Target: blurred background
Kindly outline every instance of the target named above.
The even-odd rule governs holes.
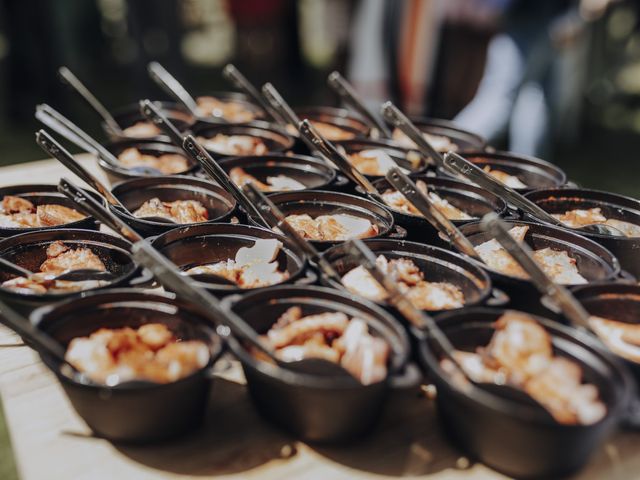
[[[293,105],[335,105],[338,99],[326,88],[326,76],[336,68],[344,73],[374,108],[389,98],[413,115],[451,119],[468,129],[486,136],[495,147],[535,155],[561,165],[572,179],[585,186],[640,196],[638,153],[640,149],[640,0],[161,0],[0,0],[0,166],[43,158],[32,137],[38,125],[33,117],[35,104],[47,102],[100,138],[99,118],[57,79],[57,67],[66,65],[111,109],[145,98],[166,98],[145,73],[148,61],[158,60],[194,94],[231,89],[221,77],[222,66],[232,61],[256,86],[270,80]]]

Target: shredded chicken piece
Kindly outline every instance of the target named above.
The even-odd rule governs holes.
[[[491,169],[488,165],[483,168],[484,172],[490,175],[505,185],[511,188],[516,189],[523,189],[529,187],[521,181],[517,176],[511,175],[503,171],[496,169]]]
[[[559,251],[549,248],[533,251],[533,257],[554,282],[562,284],[575,285],[588,283],[586,279],[579,273],[576,262],[566,251]],[[488,267],[506,275],[522,278],[528,278],[527,274],[511,255],[503,248],[497,240],[493,239],[474,247],[476,251]],[[523,242],[529,227],[524,225],[511,228],[509,232],[518,242]]]
[[[9,195],[4,197],[0,205],[0,226],[12,228],[41,227],[56,226],[81,220],[86,217],[75,210],[62,205],[52,204],[45,204],[36,206],[24,198]]]
[[[640,363],[640,324],[622,322],[595,316],[590,316],[589,323],[592,329],[611,351],[624,358],[633,362]]]
[[[362,383],[366,385],[382,381],[387,376],[387,365],[390,349],[385,341],[370,334],[367,324],[364,320],[357,318],[350,318],[342,312],[326,312],[303,317],[301,307],[291,307],[280,317],[263,338],[276,349],[276,354],[284,361],[295,361],[307,358],[319,358],[340,364]]]
[[[559,423],[587,425],[599,422],[606,414],[606,406],[599,398],[597,386],[582,382],[582,370],[579,364],[567,358],[554,355],[550,334],[530,316],[519,312],[509,311],[499,318],[494,325],[496,330],[489,344],[485,348],[479,347],[475,353],[456,351],[454,356],[464,370],[474,381],[489,383],[504,381],[513,387],[522,389],[545,408]],[[455,369],[449,360],[445,359],[441,361],[442,369],[451,374],[455,374]]]
[[[153,122],[147,121],[139,121],[123,130],[124,135],[129,137],[138,138],[148,138],[157,136],[161,134],[160,130]]]
[[[197,140],[207,149],[226,155],[263,155],[268,153],[268,149],[263,140],[257,137],[246,135],[227,135],[218,133],[212,138],[197,137]]]
[[[405,258],[388,260],[385,256],[379,255],[376,260],[378,267],[396,281],[398,287],[418,309],[434,311],[463,307],[465,299],[462,291],[456,286],[447,282],[431,282],[424,280],[424,274],[412,260]],[[374,279],[364,267],[358,266],[345,274],[342,278],[343,285],[351,292],[369,299],[377,301],[384,301],[387,297],[386,290]]]
[[[448,201],[432,191],[429,191],[425,182],[421,180],[417,180],[416,186],[427,195],[429,199],[439,211],[443,213],[449,220],[469,220],[475,218],[454,206]],[[403,194],[395,190],[389,189],[382,194],[383,199],[388,206],[404,213],[422,216],[421,214],[414,206]]]
[[[145,203],[132,213],[138,218],[153,217],[169,218],[179,224],[200,223],[208,220],[208,212],[201,202],[194,200],[178,200],[171,202],[163,202],[158,198],[153,198],[145,202]]]
[[[294,179],[281,174],[276,176],[268,176],[266,179],[267,183],[266,184],[260,181],[253,176],[249,174],[243,169],[239,167],[235,167],[230,170],[229,175],[233,182],[237,185],[241,187],[249,183],[253,183],[256,187],[262,191],[270,192],[281,191],[291,191],[302,190],[306,188],[306,186]]]
[[[591,224],[605,224],[620,230],[626,237],[640,237],[640,226],[632,223],[615,219],[607,219],[602,213],[601,208],[593,208],[589,209],[578,209],[567,211],[563,214],[551,214],[567,226],[571,228],[577,228]]]
[[[219,275],[235,283],[241,288],[255,288],[268,286],[284,282],[289,278],[289,273],[285,271],[279,271],[277,257],[283,245],[277,239],[257,239],[252,247],[242,247],[236,253],[235,259],[229,259],[215,263],[197,266],[187,270],[187,274],[193,275],[209,273]]]
[[[118,160],[124,168],[145,167],[149,167],[158,170],[166,175],[178,174],[184,172],[189,169],[189,163],[185,156],[177,154],[165,154],[157,155],[146,154],[133,147],[124,149],[118,156]]]
[[[391,168],[397,166],[396,162],[384,149],[365,149],[358,152],[352,153],[348,155],[349,161],[362,173],[366,175],[379,176],[386,175]],[[408,170],[401,168],[403,172],[408,173]]]
[[[77,337],[70,342],[65,357],[69,362],[96,382],[110,384],[133,380],[144,380],[160,383],[168,383],[183,378],[204,367],[209,361],[209,350],[206,344],[200,340],[181,341],[163,324],[151,323],[142,326],[136,330],[128,327],[117,329],[99,329],[88,337]]]
[[[233,101],[225,101],[209,96],[202,96],[197,98],[197,102],[198,112],[200,116],[208,116],[221,117],[229,122],[236,123],[242,123],[249,122],[255,119],[256,115],[255,111],[249,108],[244,103]]]
[[[367,238],[377,235],[379,231],[377,226],[367,219],[346,214],[321,215],[314,219],[307,214],[296,214],[285,217],[289,224],[306,238],[311,240],[322,241],[339,241],[360,238]]]
[[[93,269],[106,272],[106,267],[99,257],[87,248],[71,249],[59,240],[49,245],[46,252],[48,258],[40,265],[40,271],[27,278],[20,276],[3,282],[1,286],[20,293],[33,293],[37,294],[82,291],[107,285],[108,281],[98,280],[70,281],[62,280],[56,280],[54,277],[71,270],[82,269]]]
[[[441,135],[429,134],[425,132],[422,132],[425,139],[439,152],[443,153],[451,151],[455,152],[458,151],[458,147],[449,137]],[[392,139],[401,146],[407,148],[417,148],[417,145],[399,129],[395,129],[392,134]]]

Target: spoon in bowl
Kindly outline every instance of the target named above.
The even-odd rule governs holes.
[[[223,69],[222,73],[223,77],[229,81],[232,85],[242,91],[258,105],[279,125],[286,125],[286,121],[271,106],[258,91],[252,83],[232,64],[227,64]]]
[[[116,277],[112,272],[93,269],[84,268],[80,269],[68,270],[56,276],[47,277],[47,280],[51,280],[55,281],[59,280],[66,281],[78,281],[101,280],[107,281],[112,280]],[[26,278],[31,278],[36,274],[27,269],[16,264],[4,258],[0,257],[0,266],[19,276]]]
[[[36,107],[35,118],[86,152],[97,156],[104,161],[116,167],[121,165],[120,161],[111,152],[72,122],[47,104],[41,104]],[[133,174],[156,176],[160,176],[164,175],[160,170],[146,166],[139,166],[126,169]]]
[[[369,127],[376,130],[382,138],[391,139],[392,135],[386,124],[379,119],[365,104],[361,97],[357,93],[351,84],[337,71],[333,71],[328,77],[327,81],[329,86],[348,104],[354,108],[365,120]]]
[[[455,348],[434,319],[425,312],[417,309],[409,299],[397,288],[395,280],[385,273],[378,267],[374,253],[360,240],[351,240],[348,244],[348,251],[387,292],[388,296],[388,302],[398,309],[398,310],[414,328],[414,332],[420,341],[427,341],[425,334],[432,338],[445,357],[466,380],[464,384],[455,384],[471,395],[478,395],[489,394],[493,397],[499,397],[522,406],[528,407],[541,417],[556,422],[550,414],[542,405],[521,389],[512,386],[504,383],[492,383],[475,381],[460,364],[455,356]]]
[[[546,223],[565,228],[569,228],[562,222],[547,212],[539,206],[522,195],[485,172],[481,169],[461,156],[452,152],[448,152],[444,158],[444,168],[453,173],[461,176],[484,189],[502,198],[510,204],[522,210],[532,216]],[[596,234],[614,236],[625,236],[620,230],[605,224],[597,224],[595,223],[571,229],[575,231]]]
[[[147,67],[147,70],[152,80],[157,84],[168,94],[184,106],[191,114],[197,118],[201,117],[200,110],[195,99],[187,91],[178,80],[174,77],[161,65],[157,62],[150,62]]]
[[[120,209],[134,218],[136,216],[131,212],[112,194],[108,188],[78,162],[73,157],[70,153],[55,140],[44,130],[39,130],[36,134],[36,142],[45,152],[58,160],[70,170],[93,188],[110,204]],[[178,223],[168,218],[157,216],[147,216],[142,218],[148,221],[152,221],[160,223],[176,224]]]
[[[118,136],[123,136],[124,133],[122,128],[111,114],[104,106],[76,76],[65,66],[61,66],[58,70],[58,74],[63,83],[71,87],[103,120],[112,133]]]

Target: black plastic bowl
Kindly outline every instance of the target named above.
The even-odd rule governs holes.
[[[467,454],[506,475],[518,478],[558,478],[580,469],[589,459],[594,450],[601,446],[607,435],[619,422],[627,410],[632,384],[629,374],[617,360],[602,348],[597,340],[587,334],[540,317],[535,317],[552,336],[555,355],[570,358],[582,366],[585,381],[596,385],[608,410],[606,417],[594,425],[562,425],[535,414],[531,409],[497,397],[490,397],[488,401],[455,389],[439,365],[440,352],[431,340],[421,342],[419,356],[437,388],[437,403],[444,430]],[[469,351],[488,343],[494,331],[493,322],[505,312],[504,310],[473,308],[439,315],[436,320],[456,348]]]
[[[230,349],[242,364],[251,396],[259,412],[270,421],[301,439],[312,442],[325,443],[342,442],[356,438],[367,432],[380,417],[386,395],[405,368],[409,351],[409,345],[407,335],[402,326],[389,314],[371,302],[355,299],[350,295],[331,289],[319,287],[282,287],[269,288],[226,300],[235,312],[252,325],[257,332],[264,334],[289,307],[300,306],[304,315],[333,311],[343,312],[352,317],[356,316],[366,321],[373,335],[382,336],[390,342],[391,354],[387,379],[367,386],[345,384],[339,378],[308,375],[278,368],[271,364],[258,360],[232,336],[228,342]]]
[[[130,212],[134,212],[145,202],[155,197],[167,202],[179,200],[196,200],[202,203],[207,210],[209,215],[208,223],[227,221],[235,211],[236,203],[232,196],[226,191],[217,185],[202,179],[186,176],[167,176],[165,177],[148,177],[125,181],[114,186],[112,192]],[[111,207],[112,211],[141,235],[145,237],[157,235],[183,225],[153,221],[135,217],[123,211],[117,207]]]
[[[306,190],[308,191],[286,192],[270,195],[271,200],[285,215],[300,214],[307,214],[314,218],[324,215],[343,213],[366,219],[378,227],[378,235],[372,238],[390,237],[395,238],[404,238],[406,232],[394,229],[394,219],[390,212],[378,203],[358,196],[341,193],[317,190]],[[317,249],[322,251],[334,245],[341,243],[341,241],[318,241],[312,240],[311,242]],[[249,222],[254,225],[258,224],[253,217],[249,217]]]
[[[516,190],[522,192],[528,192],[536,189],[547,188],[557,188],[566,184],[567,178],[565,172],[555,165],[537,158],[509,152],[493,152],[475,151],[473,152],[463,153],[463,156],[481,169],[488,165],[491,169],[496,169],[517,177],[528,187]],[[442,174],[448,175],[446,171]]]
[[[605,248],[589,239],[565,229],[530,222],[507,220],[506,222],[509,228],[522,225],[528,225],[529,229],[524,241],[534,250],[550,247],[555,250],[563,250],[576,260],[578,272],[590,283],[607,281],[615,278],[620,272],[620,266],[615,256]],[[540,303],[541,295],[530,280],[506,275],[483,266],[488,272],[495,287],[505,291],[511,300],[509,306],[534,313],[547,314],[550,312]],[[461,227],[462,233],[476,246],[490,239],[480,227],[479,221]]]
[[[195,118],[182,106],[174,102],[154,101],[154,104],[160,107],[165,116],[182,132],[186,131],[193,125]],[[123,130],[139,122],[149,122],[141,112],[139,103],[134,103],[115,109],[112,113],[113,117]],[[102,127],[110,140],[114,142],[130,140],[138,141],[143,140],[151,140],[170,143],[171,139],[164,134],[151,137],[139,137],[124,135],[119,135],[113,131],[103,122]]]
[[[261,125],[269,125],[263,122],[248,124],[224,124],[202,121],[198,121],[192,128],[193,137],[213,138],[216,134],[233,135],[239,135],[255,137],[263,141],[269,154],[274,153],[279,153],[291,150],[294,144],[294,138],[289,135],[279,128],[271,128]],[[220,159],[239,156],[237,155],[232,155],[207,148],[203,145],[210,154],[216,159]]]
[[[108,144],[107,143],[106,148],[117,157],[127,148],[136,148],[144,154],[159,156],[163,154],[178,154],[186,158],[189,166],[188,169],[175,175],[189,175],[193,174],[199,170],[199,165],[189,157],[185,155],[183,150],[169,143],[166,143],[155,140],[123,140]],[[106,174],[110,183],[113,184],[121,181],[139,178],[154,177],[158,175],[150,175],[134,171],[119,164],[113,164],[104,160],[99,157],[98,164]]]
[[[550,189],[548,190],[540,190],[527,194],[528,198],[548,212],[553,214],[560,213],[575,209],[586,209],[600,207],[605,217],[624,221],[635,224],[640,226],[640,200],[612,193],[594,190],[580,189]],[[635,276],[640,278],[640,258],[637,253],[640,248],[640,237],[618,237],[577,231],[582,235],[602,245],[612,252],[618,259],[623,269]]]
[[[56,185],[27,184],[10,186],[0,188],[0,201],[8,195],[21,197],[35,205],[53,204],[66,206],[77,210],[75,205],[72,201],[62,194],[58,193]],[[87,217],[78,221],[60,225],[47,227],[32,227],[20,228],[0,227],[0,238],[4,238],[13,236],[28,232],[70,228],[75,229],[97,229],[98,225],[92,217]]]
[[[210,348],[210,361],[205,367],[173,383],[153,385],[135,385],[116,387],[80,383],[60,372],[60,363],[49,357],[43,357],[43,361],[56,375],[73,407],[96,435],[116,442],[139,443],[155,442],[183,434],[202,425],[212,384],[212,368],[222,352],[222,342],[198,310],[167,293],[150,293],[139,290],[114,289],[88,295],[82,298],[44,307],[33,312],[31,319],[37,326],[66,347],[73,338],[88,335],[101,328],[121,328],[127,326],[135,328],[148,323],[164,323],[181,339],[196,339],[206,342]]]
[[[0,241],[0,257],[4,258],[31,271],[39,271],[39,267],[46,259],[46,251],[49,245],[56,241],[60,241],[74,248],[90,248],[102,261],[109,272],[115,274],[115,278],[99,289],[127,286],[138,282],[134,278],[140,270],[130,255],[130,243],[119,237],[91,230],[65,229],[58,229],[26,233],[5,239]],[[37,294],[33,293],[23,293],[0,287],[0,299],[23,313],[43,305],[48,304],[70,298],[78,298],[83,296],[94,289],[78,292]],[[4,269],[0,269],[0,283],[15,277]]]
[[[476,134],[458,127],[455,123],[446,120],[430,118],[413,117],[411,120],[420,131],[433,135],[443,136],[449,138],[452,143],[456,145],[458,154],[459,152],[484,150],[487,145],[487,140]]]
[[[483,216],[493,211],[503,217],[508,214],[507,204],[499,197],[477,186],[450,179],[420,175],[412,178],[414,182],[422,180],[427,184],[430,190],[464,212],[474,218],[466,220],[453,220],[454,224],[459,227],[476,221]],[[396,224],[401,226],[407,230],[409,240],[430,244],[443,246],[449,246],[448,242],[440,237],[437,230],[422,216],[402,212],[385,204],[386,208],[392,213]],[[372,183],[381,194],[389,189],[396,191],[385,178]]]
[[[475,263],[463,256],[437,247],[407,241],[383,239],[363,240],[376,256],[383,255],[389,259],[396,259],[405,258],[413,261],[424,274],[426,280],[432,282],[448,282],[460,288],[465,298],[465,307],[475,306],[486,301],[491,293],[492,288],[490,279],[487,273]],[[324,252],[323,256],[334,268],[341,277],[359,265],[352,259],[344,245],[337,245]],[[343,285],[321,276],[323,282],[335,288],[344,289]],[[387,302],[376,302],[383,306],[387,306]],[[431,311],[431,315],[439,313]]]
[[[172,230],[161,235],[153,240],[152,245],[181,269],[185,270],[197,266],[235,258],[237,251],[242,247],[250,247],[259,239],[276,239],[282,242],[283,246],[277,258],[280,270],[289,272],[289,279],[284,283],[291,283],[301,281],[314,281],[316,277],[307,275],[306,255],[293,243],[286,237],[267,229],[236,224],[202,224]],[[249,291],[235,286],[201,282],[201,285],[216,295],[225,295]]]
[[[323,161],[314,157],[299,155],[272,154],[263,156],[252,156],[232,157],[224,159],[219,162],[220,166],[228,173],[234,168],[242,168],[246,173],[267,184],[267,177],[283,175],[293,179],[305,185],[306,189],[318,189],[331,188],[336,182],[336,172]]]

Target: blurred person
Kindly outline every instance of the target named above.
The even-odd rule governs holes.
[[[508,136],[508,150],[544,158],[549,156],[552,127],[552,101],[554,91],[563,80],[553,74],[558,65],[559,48],[568,37],[575,36],[576,30],[581,28],[584,18],[594,18],[606,8],[608,0],[593,0],[582,2],[578,5],[568,0],[503,0],[502,5],[504,10],[502,30],[490,41],[484,73],[474,99],[453,119],[458,125],[478,133],[494,143]],[[573,82],[571,90],[575,92],[580,89],[581,79],[575,75],[564,82]]]

